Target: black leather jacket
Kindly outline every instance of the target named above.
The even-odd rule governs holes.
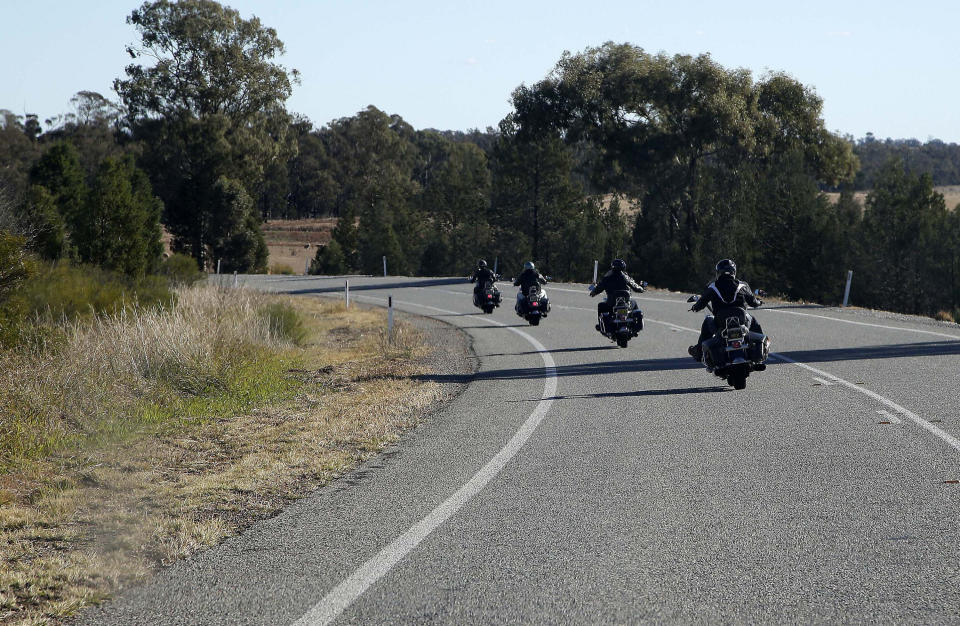
[[[477,268],[474,272],[469,282],[478,282],[476,289],[479,290],[484,290],[488,286],[493,284],[496,280],[496,274],[488,268]]]
[[[712,305],[714,316],[718,318],[726,318],[746,311],[747,306],[758,307],[763,303],[751,290],[747,283],[728,275],[724,275],[707,285],[699,300],[692,307],[692,311],[699,311],[706,308],[708,304]]]
[[[539,285],[547,283],[547,279],[536,270],[526,269],[514,280],[514,286],[519,286],[524,294],[528,293],[530,287],[536,286],[539,291]]]
[[[606,273],[590,292],[591,297],[595,296],[606,291],[608,299],[625,295],[629,298],[629,290],[639,293],[644,293],[644,288],[633,280],[630,276],[621,270],[611,269]]]

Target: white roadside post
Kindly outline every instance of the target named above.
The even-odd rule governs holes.
[[[233,282],[233,288],[237,288],[238,286],[238,274],[237,270],[234,271]]]
[[[496,274],[498,269],[498,257],[495,257],[495,261],[493,270],[494,274]]]
[[[217,287],[222,287],[221,271],[221,259],[217,259],[217,268],[216,272],[217,278]]]
[[[393,311],[392,296],[388,296],[388,343],[392,343],[393,339],[394,319]]]
[[[843,302],[842,306],[847,308],[849,301],[849,297],[852,279],[853,274],[853,270],[848,270]]]
[[[345,280],[345,306],[348,310],[349,309],[350,303],[349,280]]]
[[[592,284],[596,284],[597,283],[598,271],[598,260],[595,260],[594,263]]]
[[[387,263],[386,256],[382,256],[383,266],[383,276],[387,278]]]
[[[310,261],[309,256],[306,260],[305,258],[305,263],[304,276],[309,275],[309,271]]]

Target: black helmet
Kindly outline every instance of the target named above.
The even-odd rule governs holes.
[[[716,264],[716,273],[718,278],[723,275],[729,275],[735,278],[737,269],[734,261],[730,259],[723,259]]]
[[[616,270],[625,271],[626,265],[624,260],[619,258],[613,260],[611,264],[611,268]]]
[[[487,266],[487,262],[484,260],[482,259],[478,261],[478,267],[481,268],[486,268]]]

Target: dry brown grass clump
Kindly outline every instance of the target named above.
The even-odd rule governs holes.
[[[55,369],[57,384],[68,384],[67,372],[128,381],[112,390],[131,402],[154,386],[181,389],[186,400],[175,408],[191,415],[165,421],[162,428],[144,428],[109,437],[85,438],[84,442],[32,460],[22,459],[0,476],[0,624],[54,622],[145,578],[157,568],[217,542],[350,469],[397,438],[438,396],[437,384],[419,382],[413,375],[425,373],[423,340],[407,324],[398,324],[392,342],[386,342],[383,311],[344,309],[343,305],[315,300],[281,298],[206,290],[180,293],[181,311],[167,311],[157,317],[103,319],[87,330],[77,328],[66,344],[89,353],[68,366],[42,361]],[[240,384],[218,369],[234,355],[244,358],[255,355]],[[74,397],[84,386],[74,383],[61,394],[46,392],[69,410],[92,408]],[[293,306],[303,321],[298,346],[276,333],[291,333],[292,318],[278,311]],[[215,380],[227,380],[223,389],[194,396],[192,392]],[[110,364],[97,366],[93,353],[114,355]],[[76,421],[68,413],[60,418],[69,425]],[[200,333],[210,339],[205,348]]]

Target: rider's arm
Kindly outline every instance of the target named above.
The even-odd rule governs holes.
[[[698,300],[692,305],[691,310],[694,311],[699,311],[704,309],[709,303],[711,299],[712,295],[711,291],[709,289],[705,289]]]
[[[541,274],[538,273],[537,278],[538,282],[541,284],[546,284],[547,282],[546,278]]]
[[[635,292],[640,293],[644,293],[644,288],[635,281],[628,274],[623,274],[629,287]]]
[[[748,284],[744,282],[743,285],[743,290],[745,301],[749,306],[756,308],[762,305],[762,301],[753,293]]]

